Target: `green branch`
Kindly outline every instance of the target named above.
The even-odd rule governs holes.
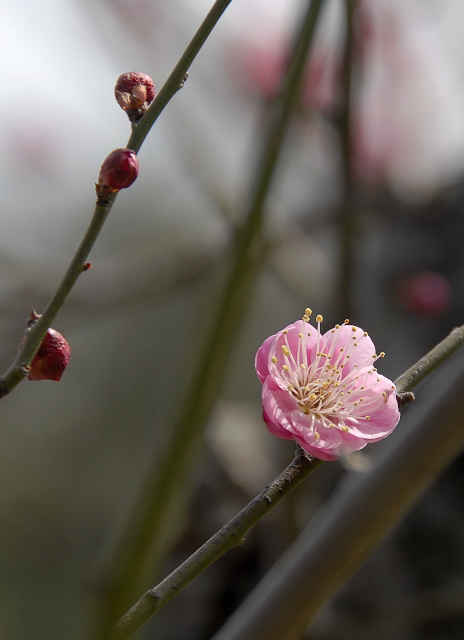
[[[0,399],[6,395],[27,376],[28,369],[48,330],[72,289],[80,274],[85,270],[83,266],[90,253],[118,194],[112,194],[107,205],[96,205],[89,227],[62,280],[39,319],[25,331],[25,339],[22,349],[10,367],[0,379]],[[194,36],[166,82],[144,116],[134,128],[126,147],[138,152],[154,123],[169,102],[181,87],[190,66],[218,21],[232,0],[217,0]]]
[[[252,527],[297,486],[323,463],[307,455],[299,448],[295,459],[276,479],[270,486],[265,489],[242,510],[156,587],[146,592],[140,599],[117,623],[111,640],[124,640],[169,602],[196,577],[234,546],[242,544],[245,535]],[[407,392],[458,351],[464,345],[464,326],[455,329],[446,338],[395,381],[399,393]]]
[[[166,82],[145,114],[133,129],[133,132],[129,140],[127,147],[133,150],[137,153],[142,145],[149,131],[161,113],[172,98],[183,86],[188,71],[191,65],[217,23],[232,0],[217,0],[207,15],[174,68]]]
[[[461,349],[464,343],[464,325],[463,325],[452,330],[450,334],[414,365],[399,377],[395,382],[398,394],[410,391],[426,377],[458,351]]]
[[[47,331],[80,275],[85,269],[84,265],[114,202],[116,196],[114,194],[107,206],[96,206],[89,226],[63,278],[39,319],[25,331],[25,340],[21,350],[10,367],[0,380],[0,399],[6,395],[22,381],[27,375],[29,367]]]

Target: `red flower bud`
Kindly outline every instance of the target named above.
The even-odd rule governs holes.
[[[30,370],[27,377],[32,381],[47,380],[59,381],[70,359],[70,346],[64,337],[56,330],[49,328],[30,366]],[[25,339],[25,338],[22,338],[19,349],[20,351]]]
[[[137,157],[134,151],[126,148],[127,149],[117,149],[110,153],[102,165],[96,189],[99,203],[106,204],[109,193],[118,191],[123,188],[127,188],[134,182],[138,175],[139,169],[139,165]]]
[[[146,74],[135,72],[129,72],[121,75],[118,79],[115,88],[115,96],[118,103],[124,111],[126,111],[131,122],[137,122],[146,110],[147,106],[151,103],[155,95],[155,88],[152,79]]]

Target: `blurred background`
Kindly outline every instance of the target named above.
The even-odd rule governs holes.
[[[292,36],[305,3],[298,0],[234,0],[191,68],[189,80],[165,110],[140,151],[140,177],[129,191],[120,194],[90,258],[93,269],[82,275],[54,325],[71,343],[72,358],[60,384],[25,382],[1,403],[0,466],[0,638],[86,638],[99,561],[127,512],[156,454],[161,456],[195,361],[195,355],[213,299],[220,287],[224,260],[236,224],[242,218],[270,104],[278,91]],[[254,373],[254,355],[264,339],[301,316],[306,305],[324,315],[326,329],[347,317],[370,333],[378,349],[387,352],[380,372],[394,379],[464,320],[464,39],[464,5],[458,0],[357,0],[349,48],[343,1],[326,0],[306,73],[302,95],[267,207],[267,234],[272,246],[230,364],[226,382],[189,481],[192,496],[165,572],[175,567],[248,502],[292,460],[294,445],[271,437],[261,422],[260,385]],[[1,107],[0,366],[4,372],[15,356],[31,306],[42,310],[58,283],[89,222],[95,199],[94,186],[103,159],[115,148],[126,146],[131,126],[112,95],[118,75],[133,70],[149,74],[159,90],[210,7],[208,0],[26,0],[0,4]],[[384,638],[389,639],[462,638],[464,627],[464,551],[463,462],[460,458],[322,614],[306,638]],[[346,474],[363,472],[351,465],[326,464],[248,535],[246,544],[230,552],[191,585],[144,629],[141,638],[207,640],[253,587]],[[381,443],[366,452],[360,466],[369,465]],[[433,393],[433,378],[420,387],[417,395]],[[415,419],[412,405],[398,428]]]

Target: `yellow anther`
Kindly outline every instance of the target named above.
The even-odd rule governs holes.
[[[365,415],[365,420],[369,421],[371,419],[369,415],[367,415],[366,417]]]
[[[363,335],[365,336],[363,337],[368,337],[368,333],[366,332],[365,331]]]
[[[344,324],[347,324],[345,325],[349,324],[349,319],[345,319],[344,322]]]
[[[341,428],[343,432],[347,433],[349,430],[350,429],[346,426],[344,426]]]
[[[288,330],[286,329],[282,331],[283,335],[287,335],[288,334]]]
[[[282,345],[281,348],[282,352],[284,356],[289,356],[290,354],[290,352],[288,348],[284,345]]]
[[[289,391],[293,391],[294,390],[294,386],[292,384],[288,384],[287,387]]]
[[[302,339],[303,338],[303,334],[301,333],[297,334],[300,336],[298,337]]]
[[[310,318],[308,317],[310,316],[304,315],[303,314],[302,320],[306,323],[308,323]]]
[[[318,323],[322,323],[323,321],[323,316],[319,314],[319,315],[316,316],[316,322]]]
[[[340,349],[340,352],[343,352],[344,350],[344,349],[342,346]]]
[[[312,310],[310,308],[306,308],[305,311],[305,315],[309,317],[312,315]]]
[[[287,372],[289,371],[289,369],[288,365],[284,365],[283,364],[282,369]]]
[[[277,362],[277,357],[273,356],[272,356],[271,360],[273,364],[276,364]]]
[[[354,406],[356,406],[357,407],[359,403],[356,401],[354,402]]]
[[[352,332],[356,332],[357,330],[357,328],[356,327],[352,327]]]
[[[315,436],[316,441],[319,441],[320,437],[320,435],[316,430],[314,433],[314,438]]]
[[[301,366],[300,364],[301,369],[305,370],[306,369],[306,365],[302,363]]]
[[[335,326],[335,329],[339,329],[340,327],[339,323],[338,325],[337,323]]]
[[[309,400],[313,402],[314,401],[317,399],[317,395],[313,393],[309,396]]]
[[[383,358],[384,356],[385,358],[385,352],[380,352],[379,357]]]

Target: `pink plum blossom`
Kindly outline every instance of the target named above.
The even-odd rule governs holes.
[[[257,353],[255,363],[257,375],[262,383],[263,417],[269,432],[281,438],[294,440],[310,455],[323,460],[332,460],[363,448],[369,443],[376,442],[388,436],[395,429],[400,417],[396,397],[396,386],[387,378],[379,374],[373,364],[384,353],[376,354],[374,345],[368,334],[358,327],[347,324],[337,325],[322,336],[320,328],[323,316],[316,316],[317,329],[308,322],[312,311],[307,308],[302,319],[266,339]]]

